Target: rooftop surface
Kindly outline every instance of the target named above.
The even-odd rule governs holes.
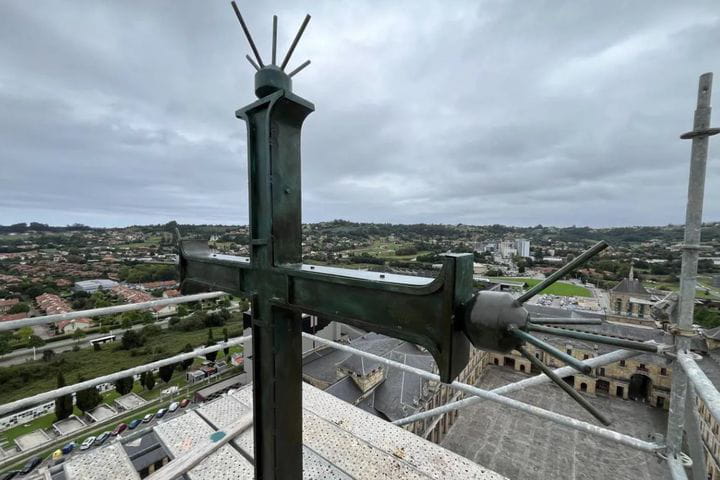
[[[538,480],[542,479],[567,480],[596,480],[615,479],[656,480],[669,479],[669,471],[658,457],[589,435],[568,428],[491,402],[482,402],[460,410],[460,416],[441,443],[445,447],[514,480]],[[611,419],[611,429],[645,439],[651,433],[666,432],[667,413],[638,402],[584,395],[587,400]],[[569,400],[564,392],[554,385],[545,384],[507,395],[513,398],[540,407],[593,423],[598,423],[577,404]],[[509,369],[490,365],[479,384],[481,388],[491,389],[527,378],[527,376]]]
[[[372,480],[401,478],[420,479],[460,478],[465,479],[500,480],[504,477],[424,439],[369,414],[309,385],[303,384],[304,479],[363,479]],[[186,455],[199,445],[210,441],[209,436],[215,431],[229,426],[252,407],[252,391],[248,386],[156,426],[155,433],[163,447],[173,459]],[[253,478],[252,459],[253,436],[251,428],[205,459],[186,476],[190,479],[231,479]],[[93,455],[77,455],[64,465],[65,477],[69,480],[103,478],[138,478],[128,475],[129,458],[126,451],[117,442],[92,451]],[[116,465],[122,472],[108,471]],[[98,477],[96,472],[102,472],[103,477]]]

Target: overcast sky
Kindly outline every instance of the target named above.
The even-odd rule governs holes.
[[[239,2],[263,56],[269,58],[272,14],[279,14],[279,50],[284,54],[305,13],[314,16],[290,63],[292,69],[308,58],[313,64],[294,78],[294,92],[316,104],[303,129],[303,221],[312,222],[339,218],[372,222],[606,226],[681,223],[684,218],[690,143],[677,137],[691,128],[699,74],[715,70],[716,105],[720,105],[720,9],[717,2],[523,2],[519,1],[425,2]],[[245,124],[234,118],[234,110],[253,101],[253,71],[243,56],[250,51],[227,1],[120,1],[30,2],[17,0],[0,2],[0,224],[33,220],[58,225],[78,222],[98,226],[177,222],[238,224],[248,222]],[[715,137],[708,168],[704,219],[720,221],[720,140]],[[712,124],[720,127],[720,107]]]

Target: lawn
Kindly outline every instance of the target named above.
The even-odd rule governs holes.
[[[123,370],[177,354],[188,343],[194,347],[204,345],[207,339],[207,328],[190,332],[166,331],[149,339],[133,356],[133,352],[125,350],[115,350],[117,344],[106,344],[100,352],[92,349],[82,349],[76,352],[70,351],[57,354],[56,358],[62,365],[63,373],[68,384],[77,382],[80,376],[89,379]],[[6,403],[56,388],[56,369],[40,360],[36,362],[29,362],[20,366],[0,367],[4,369],[17,369],[35,365],[46,370],[48,374],[38,378],[32,378],[12,388],[4,388],[0,393],[0,403]],[[242,326],[237,322],[227,324],[230,338],[242,335]],[[222,329],[218,327],[212,329],[216,340],[222,339]]]
[[[592,293],[586,288],[565,282],[556,282],[556,283],[542,291],[541,294],[545,294],[561,296],[582,297],[592,297]],[[533,287],[542,281],[538,279],[528,278],[504,277],[489,277],[498,280],[502,280],[528,283],[529,287]]]

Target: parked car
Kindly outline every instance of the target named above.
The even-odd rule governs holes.
[[[165,408],[161,408],[156,414],[156,418],[161,418],[169,411]]]
[[[62,450],[62,454],[66,455],[72,452],[76,446],[76,444],[73,440],[62,447],[61,452]]]
[[[99,435],[95,441],[96,444],[100,445],[102,444],[110,437],[111,433],[110,431],[106,431]]]
[[[146,415],[145,416],[142,420],[143,423],[148,423],[154,419],[155,415],[154,413],[151,413]]]
[[[128,422],[128,427],[130,430],[134,430],[137,426],[141,424],[142,422],[143,421],[138,418],[136,418],[136,419],[129,423]]]
[[[169,406],[168,408],[169,412],[175,412],[179,407],[179,403],[177,402],[172,402]]]
[[[10,480],[17,476],[20,472],[21,471],[15,470],[14,471],[10,471],[5,474],[2,478],[2,480]]]
[[[23,468],[20,472],[21,474],[25,475],[29,473],[33,470],[42,462],[42,458],[39,457],[35,457],[27,461]]]
[[[187,407],[189,405],[190,401],[190,400],[186,398],[187,399],[183,399],[180,403],[180,407],[183,408]]]
[[[96,439],[96,437],[95,436],[91,436],[87,438],[83,442],[80,447],[80,450],[86,450],[90,448],[94,443]]]
[[[116,426],[116,428],[110,433],[114,436],[117,436],[128,428],[128,425],[125,423],[121,423]]]

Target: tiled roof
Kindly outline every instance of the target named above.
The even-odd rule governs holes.
[[[639,280],[635,279],[623,278],[623,280],[610,291],[617,293],[626,293],[638,295],[650,295],[648,291],[644,288]]]

